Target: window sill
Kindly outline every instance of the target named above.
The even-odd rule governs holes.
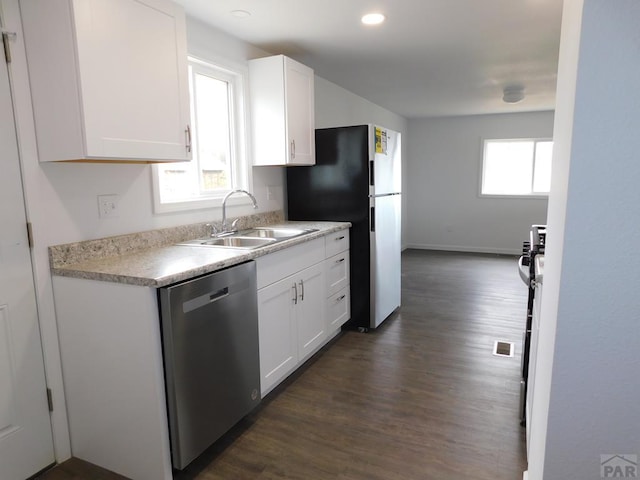
[[[163,214],[179,212],[193,211],[207,209],[221,209],[224,195],[220,196],[182,201],[178,202],[166,203],[155,202],[154,207],[154,214]],[[227,207],[246,206],[251,206],[252,204],[251,200],[245,196],[231,196],[227,202]]]
[[[532,200],[530,199],[537,200],[548,200],[548,194],[541,194],[519,195],[513,194],[509,195],[493,194],[479,194],[479,198],[496,199],[523,199]]]

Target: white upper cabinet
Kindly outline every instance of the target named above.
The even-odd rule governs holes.
[[[315,165],[315,122],[314,99],[314,75],[313,70],[283,55],[279,55],[249,61],[254,165]]]
[[[115,161],[190,161],[189,95],[187,69],[186,31],[184,12],[169,0],[20,0],[40,161],[98,160]]]

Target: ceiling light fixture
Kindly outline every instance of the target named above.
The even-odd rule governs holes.
[[[230,12],[231,14],[232,15],[237,18],[246,18],[252,15],[251,14],[249,11],[243,10],[234,10]]]
[[[517,103],[523,100],[524,96],[524,87],[517,85],[510,85],[503,88],[503,102],[512,104]]]
[[[370,13],[365,15],[361,18],[361,22],[366,25],[376,25],[380,24],[385,21],[385,17],[386,18],[383,14],[379,13]]]

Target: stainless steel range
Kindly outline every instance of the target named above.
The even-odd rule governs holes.
[[[522,255],[519,260],[519,272],[523,281],[528,288],[528,296],[526,316],[525,330],[523,334],[523,343],[521,367],[521,390],[520,413],[521,425],[526,426],[526,412],[527,386],[529,379],[529,364],[530,356],[533,309],[535,294],[535,282],[536,276],[535,261],[535,257],[540,254],[544,255],[546,239],[546,225],[532,225],[530,232],[530,236],[529,241],[523,242]]]

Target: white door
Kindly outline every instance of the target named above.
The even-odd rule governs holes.
[[[26,223],[15,128],[7,69],[4,58],[0,57],[0,152],[0,479],[5,480],[23,480],[54,462],[53,441],[46,394],[43,358],[37,313],[29,248],[27,242]]]

